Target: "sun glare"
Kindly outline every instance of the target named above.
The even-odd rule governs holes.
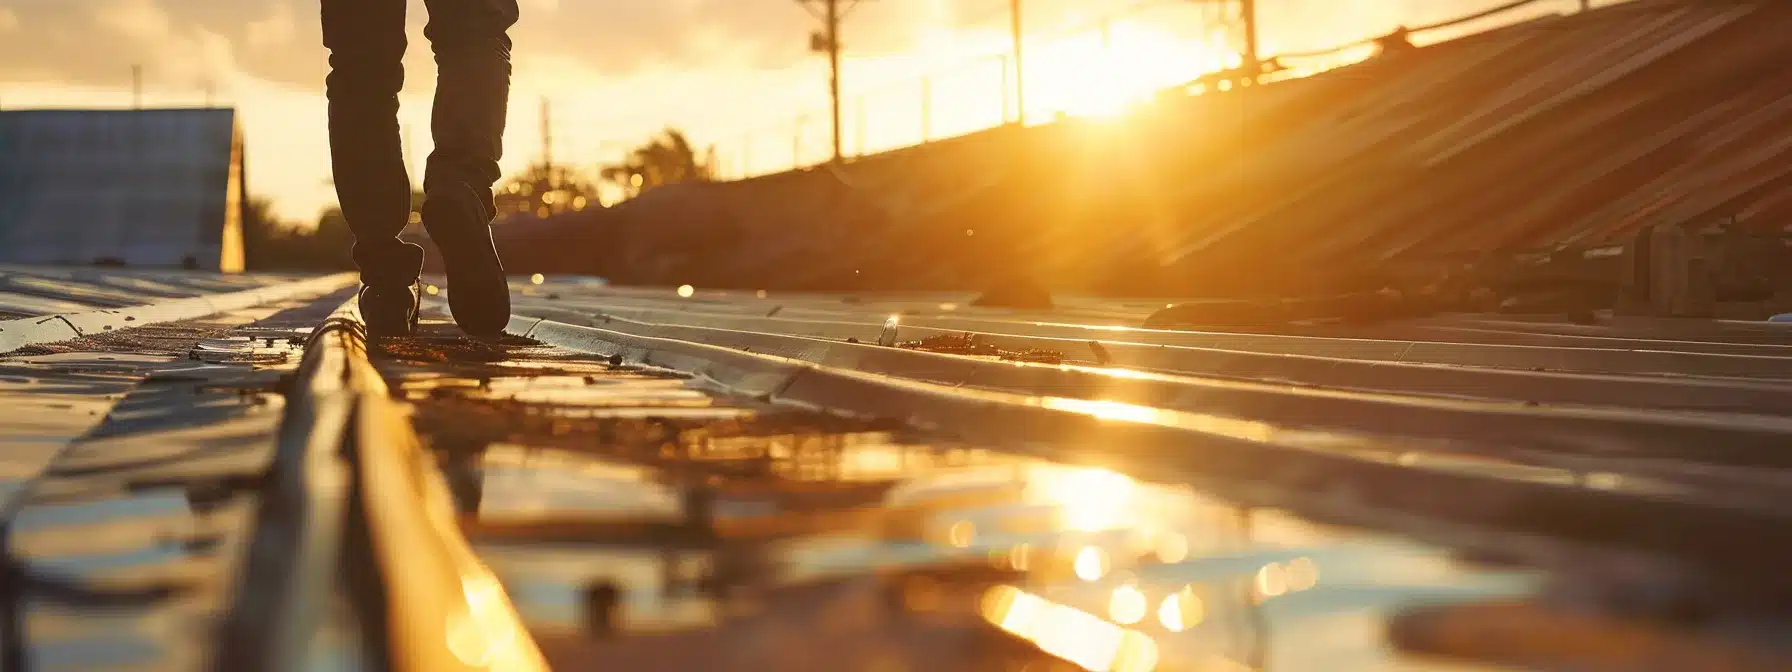
[[[1130,22],[1115,22],[1104,35],[1091,33],[1039,46],[1037,58],[1026,67],[1029,80],[1037,83],[1036,91],[1030,91],[1027,99],[1053,111],[1072,116],[1111,117],[1120,115],[1163,89],[1224,68],[1237,57],[1212,36],[1194,39],[1180,38],[1158,27]]]

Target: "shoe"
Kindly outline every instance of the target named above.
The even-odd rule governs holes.
[[[456,184],[427,194],[421,209],[423,224],[442,255],[447,277],[450,310],[458,326],[469,335],[482,340],[494,340],[500,337],[510,318],[510,300],[506,276],[491,236],[490,225],[493,217],[476,191],[466,184]]]
[[[421,297],[420,284],[414,283],[407,286],[364,286],[360,292],[359,301],[360,310],[370,337],[399,337],[412,335],[418,327]]]

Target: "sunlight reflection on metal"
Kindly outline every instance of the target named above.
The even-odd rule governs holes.
[[[1121,325],[1095,325],[1072,323],[1035,321],[1027,324],[1031,326],[1060,327],[1071,327],[1095,331],[1127,332],[1146,331],[1156,331]]]
[[[900,325],[900,315],[891,315],[886,321],[883,326],[877,341],[878,345],[884,347],[892,347],[896,345],[898,341],[898,332]]]
[[[976,533],[975,525],[969,521],[960,521],[953,524],[948,530],[948,540],[951,545],[958,548],[966,548],[973,542]]]
[[[1311,558],[1301,557],[1287,563],[1286,570],[1289,591],[1295,592],[1305,591],[1316,586],[1319,580],[1319,574],[1317,565]]]
[[[1142,423],[1154,422],[1160,415],[1159,409],[1118,402],[1051,397],[1043,398],[1042,404],[1045,408],[1080,413],[1106,420],[1117,420]]]
[[[1181,534],[1169,531],[1158,538],[1154,550],[1160,561],[1168,564],[1180,563],[1188,557],[1189,547],[1187,537]]]
[[[1205,618],[1204,604],[1191,587],[1184,587],[1183,589],[1166,597],[1160,605],[1157,614],[1160,624],[1166,629],[1172,632],[1182,632],[1199,626]]]
[[[1109,603],[1109,616],[1115,622],[1124,625],[1130,625],[1138,623],[1147,615],[1148,601],[1144,593],[1134,586],[1130,585],[1121,585],[1114,590]]]
[[[1618,490],[1624,486],[1624,477],[1618,474],[1603,472],[1594,472],[1584,475],[1583,482],[1587,488],[1602,490]]]
[[[1100,419],[1149,424],[1161,424],[1250,441],[1267,441],[1280,435],[1284,439],[1301,439],[1307,441],[1324,441],[1336,443],[1342,436],[1317,432],[1279,432],[1275,426],[1263,422],[1175,410],[1161,409],[1109,401],[1098,401],[1044,396],[1039,402],[1043,408],[1086,414]]]
[[[1266,598],[1278,597],[1288,592],[1289,586],[1289,580],[1287,571],[1280,563],[1270,563],[1259,570],[1256,576],[1256,587],[1258,594]]]
[[[1086,612],[1044,599],[1011,586],[1002,585],[989,589],[982,599],[980,611],[986,621],[1017,637],[1030,642],[1045,652],[1091,671],[1146,672],[1156,669],[1159,659],[1158,646],[1153,638],[1136,631],[1121,627]]]
[[[1027,497],[1032,500],[1051,504],[1058,508],[1061,524],[1067,529],[1077,531],[1102,531],[1130,524],[1131,512],[1138,486],[1134,479],[1102,468],[1041,470],[1029,483]]]
[[[1112,368],[1085,366],[1072,364],[1059,364],[1058,369],[1066,371],[1072,371],[1132,380],[1166,380],[1169,378],[1161,374],[1122,368]]]
[[[507,615],[511,608],[501,586],[494,576],[481,572],[463,575],[462,586],[465,602],[465,612],[456,607],[447,617],[448,648],[461,662],[472,667],[496,670],[536,669],[530,663],[535,659],[518,644],[525,635],[515,630],[515,620]]]
[[[1073,563],[1073,568],[1077,576],[1086,581],[1094,581],[1098,580],[1107,574],[1110,568],[1110,562],[1106,552],[1100,548],[1093,546],[1086,546],[1078,552]]]
[[[1010,549],[1009,554],[1009,564],[1016,570],[1023,571],[1027,571],[1030,566],[1031,547],[1027,544],[1020,544]]]

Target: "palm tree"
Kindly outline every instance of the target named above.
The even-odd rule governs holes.
[[[686,136],[676,129],[668,129],[629,153],[622,162],[604,167],[600,173],[603,179],[614,184],[630,198],[656,187],[675,183],[711,181],[716,177],[713,147],[708,151],[705,158],[700,158]]]

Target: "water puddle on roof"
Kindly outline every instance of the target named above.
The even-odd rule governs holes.
[[[898,422],[827,415],[712,394],[675,372],[570,359],[537,345],[507,346],[548,356],[442,362],[427,348],[379,363],[397,395],[412,405],[416,426],[436,455],[462,515],[463,530],[500,579],[557,669],[587,669],[601,661],[618,669],[792,669],[815,664],[815,637],[828,638],[830,669],[987,670],[1044,659],[1070,660],[1087,669],[1205,669],[1212,667],[1351,670],[1447,669],[1430,660],[1419,663],[1395,650],[1383,634],[1389,619],[1411,606],[1529,595],[1539,579],[1534,572],[1481,566],[1434,547],[1370,533],[1314,524],[1280,512],[1241,508],[1190,489],[1147,483],[1116,472],[1037,460],[917,432]]]
[[[1531,572],[1477,567],[1437,548],[1304,521],[1275,511],[1242,509],[1186,489],[1144,483],[1115,472],[1023,459],[954,444],[923,442],[888,431],[808,434],[799,431],[674,440],[649,458],[629,459],[621,452],[493,445],[476,462],[477,502],[466,502],[471,534],[535,631],[585,638],[595,620],[630,636],[711,630],[740,619],[736,595],[753,595],[755,618],[778,611],[779,594],[801,594],[805,586],[872,583],[896,613],[970,613],[972,630],[995,628],[1068,660],[1121,654],[1084,651],[1082,631],[1105,628],[1134,648],[1148,646],[1157,669],[1180,669],[1226,661],[1248,669],[1269,658],[1285,669],[1399,669],[1410,665],[1381,636],[1386,618],[1409,606],[1528,595],[1537,581]]]

